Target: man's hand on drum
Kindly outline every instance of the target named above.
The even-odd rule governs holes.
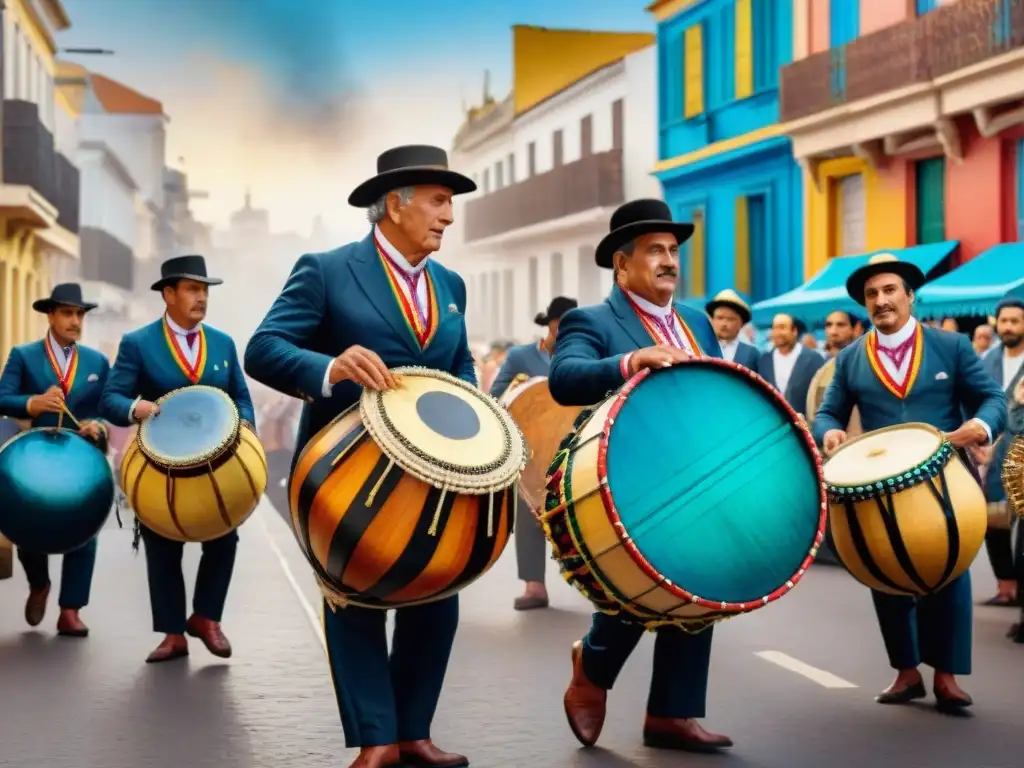
[[[836,429],[826,431],[822,443],[825,454],[829,455],[836,451],[848,438],[847,434],[844,430]]]
[[[376,390],[388,390],[397,388],[398,384],[393,374],[389,371],[381,358],[374,352],[364,347],[354,345],[345,350],[342,354],[334,359],[330,373],[330,381],[332,385],[344,380],[351,381],[366,388]]]
[[[946,434],[946,440],[957,448],[962,448],[975,445],[983,445],[988,442],[988,434],[983,426],[975,419],[970,419],[954,431]]]
[[[82,436],[95,440],[99,440],[103,433],[100,423],[96,421],[86,421],[81,423],[80,429],[79,431]]]
[[[683,362],[691,358],[690,354],[685,351],[669,345],[657,345],[633,352],[629,361],[630,370],[634,374],[645,368],[656,369],[666,368],[678,363]]]
[[[63,391],[57,386],[52,386],[42,394],[29,398],[26,408],[30,416],[34,418],[43,413],[60,413],[65,409]]]
[[[141,422],[159,413],[159,406],[155,403],[145,400],[140,400],[135,403],[133,412],[133,416],[136,421]]]

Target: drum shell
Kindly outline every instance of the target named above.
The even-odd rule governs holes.
[[[288,492],[294,533],[320,580],[351,604],[371,608],[390,609],[435,601],[455,593],[488,571],[504,551],[513,530],[516,486],[490,495],[443,493],[393,465],[363,427],[358,408],[353,408],[333,421],[311,438],[296,462]],[[441,501],[443,511],[435,536],[427,532]]]
[[[531,457],[520,479],[519,490],[522,497],[533,510],[541,510],[546,494],[546,471],[561,442],[572,430],[573,424],[582,409],[578,407],[568,407],[558,404],[551,395],[546,377],[523,382],[506,392],[501,400],[521,430],[531,451]]]
[[[104,455],[75,431],[50,428],[35,428],[22,433],[6,442],[0,452],[0,531],[14,546],[42,554],[64,554],[84,546],[100,532],[110,513],[114,500],[114,482],[109,463]],[[59,474],[54,478],[55,467]]]
[[[818,410],[823,402],[825,394],[834,377],[836,362],[836,358],[830,358],[813,376],[808,389],[806,412],[806,420],[809,425],[813,425]],[[858,436],[863,433],[860,417],[859,410],[854,406],[845,431],[850,438]]]
[[[874,498],[852,502],[853,520],[844,503],[830,503],[830,529],[835,551],[843,565],[861,583],[880,592],[897,595],[922,596],[934,593],[967,571],[983,544],[988,522],[987,506],[983,492],[974,476],[959,457],[954,454],[943,470],[958,531],[956,563],[947,579],[941,578],[950,554],[951,539],[948,532],[945,511],[926,482],[892,493],[892,503],[901,538],[915,569],[929,588],[924,590],[912,580],[898,560],[884,524],[878,501]],[[855,545],[851,521],[862,531],[870,559],[888,579],[900,588],[896,589],[873,576]],[[941,491],[941,476],[931,480]]]
[[[214,461],[194,468],[168,468],[158,465],[142,451],[137,434],[125,447],[120,470],[120,483],[131,507],[141,524],[163,537],[180,542],[203,542],[221,538],[239,527],[253,513],[267,486],[267,462],[261,443],[253,430],[243,423],[239,428],[238,440]]]

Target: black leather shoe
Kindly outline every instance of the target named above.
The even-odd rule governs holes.
[[[876,702],[882,704],[904,704],[916,700],[925,698],[927,693],[922,680],[909,686],[896,690],[887,690],[876,696]]]

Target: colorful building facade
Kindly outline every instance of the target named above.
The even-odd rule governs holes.
[[[802,172],[793,159],[790,141],[779,124],[779,70],[792,59],[793,33],[792,3],[773,0],[658,0],[647,9],[657,18],[658,86],[658,162],[654,170],[675,218],[695,223],[697,232],[683,248],[681,292],[685,298],[698,299],[732,287],[756,301],[778,294],[803,281]]]
[[[969,260],[999,244],[1024,238],[1024,35],[1024,3],[1019,0],[793,0],[793,62],[781,71],[781,112],[794,154],[805,172],[805,275],[817,274],[833,257],[947,241],[959,243],[953,264]]]

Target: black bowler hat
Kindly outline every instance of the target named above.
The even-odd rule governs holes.
[[[161,278],[152,285],[150,289],[161,292],[163,288],[180,280],[191,280],[212,286],[223,284],[223,279],[207,277],[207,270],[204,257],[200,255],[187,255],[169,259],[161,264]]]
[[[578,302],[574,299],[562,296],[557,296],[551,300],[546,311],[537,314],[534,321],[537,325],[544,326],[548,325],[550,322],[558,320],[564,315],[571,310],[577,308]]]
[[[847,280],[846,286],[849,296],[861,305],[865,305],[865,284],[872,277],[879,274],[894,274],[905,280],[911,290],[915,291],[927,282],[924,273],[914,264],[902,261],[892,254],[888,253],[881,253],[871,257],[867,264],[854,271]]]
[[[597,247],[595,254],[595,261],[600,268],[613,268],[613,255],[625,244],[644,234],[657,233],[666,233],[673,234],[680,245],[691,237],[694,231],[693,224],[673,221],[669,207],[663,201],[655,199],[640,199],[623,204],[612,214],[609,234],[604,237]]]
[[[427,145],[408,145],[389,149],[377,157],[377,175],[360,184],[350,195],[348,201],[354,207],[367,208],[371,206],[385,194],[404,187],[423,185],[437,185],[449,188],[455,195],[476,191],[477,186],[470,178],[449,169],[447,154],[444,149]]]
[[[67,306],[82,309],[87,312],[97,308],[97,304],[83,301],[81,286],[77,283],[63,283],[55,286],[52,290],[50,297],[36,300],[32,305],[34,311],[46,314],[60,306]]]

